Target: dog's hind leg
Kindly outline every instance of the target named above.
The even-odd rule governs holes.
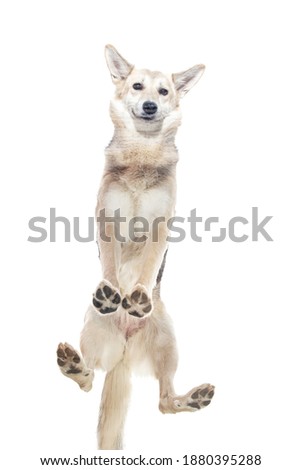
[[[160,381],[160,397],[159,408],[162,413],[174,413],[186,411],[196,411],[205,407],[209,405],[214,394],[214,386],[208,384],[204,384],[194,388],[184,395],[178,395],[169,392],[169,387],[166,388],[166,383]]]
[[[115,324],[111,316],[101,315],[97,313],[91,304],[86,312],[85,321],[80,338],[80,348],[82,355],[67,343],[60,343],[57,350],[57,361],[62,374],[76,382],[84,391],[88,391],[92,388],[92,384],[94,376],[94,369],[102,369],[110,372],[121,360],[123,356],[126,342],[126,339]]]
[[[204,384],[194,388],[184,395],[177,395],[174,390],[173,379],[176,371],[178,358],[177,353],[175,337],[168,317],[166,313],[162,302],[159,299],[155,304],[153,315],[156,334],[151,334],[152,338],[152,346],[151,355],[156,378],[159,380],[160,394],[159,408],[162,413],[175,413],[185,411],[196,411],[209,405],[214,394],[214,386],[208,384]]]
[[[94,369],[87,367],[87,366],[83,358],[72,346],[67,343],[59,343],[57,350],[57,362],[61,371],[63,375],[73,380],[79,385],[82,390],[87,391],[91,391],[94,374]]]

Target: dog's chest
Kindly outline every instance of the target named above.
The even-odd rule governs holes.
[[[120,211],[120,216],[126,218],[127,224],[131,218],[142,217],[149,221],[149,222],[160,216],[166,216],[169,214],[172,202],[172,191],[170,184],[166,184],[166,170],[154,168],[140,167],[135,167],[125,171],[111,183],[106,194],[105,201],[105,209],[109,216],[114,216],[116,211]]]
[[[112,173],[113,179],[126,189],[135,193],[143,191],[166,184],[168,178],[172,173],[173,165],[171,164],[162,165],[140,164],[136,163],[128,166],[118,166],[112,168]]]

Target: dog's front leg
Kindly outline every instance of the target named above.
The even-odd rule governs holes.
[[[108,222],[104,227],[99,230],[98,242],[100,253],[100,257],[102,265],[104,278],[97,287],[94,293],[92,302],[97,311],[103,314],[108,314],[116,312],[121,302],[121,298],[119,290],[119,286],[116,273],[120,260],[120,245],[115,238],[114,229],[114,224]]]
[[[123,307],[127,309],[129,314],[138,317],[143,317],[146,315],[151,313],[153,308],[152,295],[153,288],[155,288],[157,276],[163,260],[166,249],[167,243],[168,229],[166,224],[162,224],[157,227],[157,229],[150,232],[144,248],[141,262],[142,266],[141,272],[137,282],[131,293],[124,298],[122,303]]]

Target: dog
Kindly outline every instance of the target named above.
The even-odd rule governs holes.
[[[98,449],[123,449],[123,428],[130,395],[131,373],[139,364],[147,362],[160,387],[159,408],[162,413],[194,412],[209,405],[214,394],[214,386],[207,384],[197,386],[184,395],[177,395],[174,390],[173,379],[177,366],[177,351],[175,338],[170,318],[160,297],[160,286],[166,258],[169,227],[175,210],[177,150],[175,144],[175,136],[181,121],[180,100],[199,80],[204,71],[204,65],[196,65],[183,72],[169,75],[144,69],[138,70],[120,55],[112,45],[106,45],[105,56],[116,91],[110,105],[110,113],[114,126],[113,138],[106,150],[106,162],[97,200],[96,215],[98,229],[97,238],[104,278],[96,288],[90,305],[87,311],[80,341],[81,354],[67,343],[60,343],[57,350],[57,362],[62,373],[77,383],[83,391],[89,391],[92,387],[94,370],[100,368],[106,371],[101,401],[98,428]]]

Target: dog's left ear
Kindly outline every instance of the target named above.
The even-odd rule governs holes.
[[[201,64],[194,66],[188,70],[178,73],[172,74],[172,78],[176,89],[179,93],[181,97],[185,95],[198,81],[201,77],[205,70],[205,66]]]
[[[111,74],[112,79],[113,83],[117,83],[118,81],[126,79],[134,67],[133,65],[126,61],[112,45],[105,45],[105,55],[108,67]]]

